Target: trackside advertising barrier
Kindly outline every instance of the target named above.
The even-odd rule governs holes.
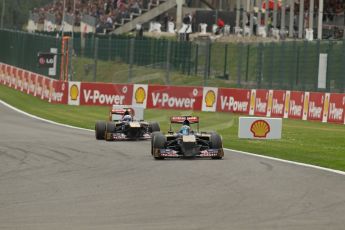
[[[0,63],[0,84],[10,87],[14,89],[50,102],[50,103],[54,103],[67,104],[68,95],[68,83],[59,81],[22,69],[2,63]]]
[[[171,109],[186,110],[196,110],[200,111],[202,103],[203,95],[203,87],[188,87],[170,86],[148,85],[148,93],[147,108]]]
[[[170,86],[138,84],[123,84],[58,81],[50,78],[2,63],[0,63],[0,84],[7,86],[22,92],[42,99],[53,103],[57,103],[75,105],[102,105],[106,106],[117,105],[133,105],[144,108],[153,109],[166,109],[189,110],[212,112],[228,112],[265,117],[298,119],[345,124],[345,94],[295,91],[255,89],[239,89],[193,86]]]

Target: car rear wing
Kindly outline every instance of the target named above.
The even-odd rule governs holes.
[[[195,116],[174,116],[170,117],[170,119],[171,124],[172,123],[176,123],[183,124],[186,120],[191,124],[195,123],[199,123],[199,117]]]
[[[197,124],[197,129],[199,132],[199,117],[197,116],[173,116],[171,117],[170,118],[170,132],[172,132],[172,128],[171,124],[184,124],[187,120],[189,124]]]
[[[139,107],[135,107],[127,105],[113,105],[110,109],[109,116],[109,120],[113,121],[117,121],[122,120],[122,118],[127,111],[131,116],[132,116],[134,120],[144,120],[144,108]]]

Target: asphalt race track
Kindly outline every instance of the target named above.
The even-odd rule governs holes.
[[[345,176],[330,172],[227,151],[223,160],[174,160],[154,161],[150,154],[150,141],[132,142],[112,142],[96,141],[92,132],[54,125],[25,116],[0,104],[0,230],[11,230],[87,230],[91,229],[104,230],[156,230],[203,229],[207,230],[226,229],[304,229],[345,229]]]

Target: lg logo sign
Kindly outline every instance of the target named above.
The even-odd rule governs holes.
[[[48,53],[38,53],[38,61],[39,67],[52,68],[54,65],[54,58],[56,54]]]

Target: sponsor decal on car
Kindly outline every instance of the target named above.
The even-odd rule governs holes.
[[[177,151],[169,149],[160,149],[159,152],[160,156],[165,157],[178,157],[179,155],[178,156]]]
[[[218,156],[218,150],[216,149],[207,149],[209,150],[204,150],[200,151],[200,155],[198,156],[203,157],[214,157]]]

